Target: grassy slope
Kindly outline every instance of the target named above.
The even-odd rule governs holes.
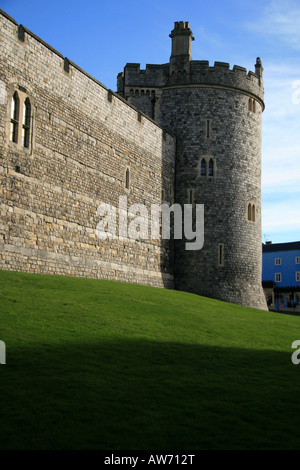
[[[0,339],[6,342],[6,365],[1,367],[0,449],[77,449],[134,450],[266,449],[300,449],[298,433],[300,421],[300,367],[291,363],[291,343],[300,337],[300,318],[244,308],[181,292],[113,282],[0,271]]]

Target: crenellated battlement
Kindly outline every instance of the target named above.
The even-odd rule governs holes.
[[[112,279],[164,287],[174,287],[173,260],[173,248],[170,242],[161,239],[141,240],[110,238],[111,233],[104,239],[98,236],[99,213],[97,208],[105,204],[118,208],[119,197],[127,198],[128,205],[143,204],[150,208],[152,204],[160,204],[163,191],[170,199],[174,187],[176,138],[145,114],[101,83],[29,30],[0,10],[0,187],[1,218],[0,223],[0,269],[19,270],[42,273]]]
[[[138,114],[139,110],[134,105],[123,99],[122,95],[110,90],[101,82],[83,69],[71,60],[62,54],[38,36],[23,25],[16,23],[18,22],[4,11],[0,9],[0,19],[4,20],[3,26],[7,32],[11,33],[11,38],[17,46],[19,44],[27,45],[29,38],[46,49],[40,51],[42,55],[41,58],[47,62],[47,51],[50,51],[55,56],[55,65],[56,69],[52,68],[51,73],[58,76],[63,70],[64,76],[68,75],[71,80],[73,75],[72,69],[79,72],[98,86],[103,90],[107,92],[107,96],[112,97],[123,102],[124,105],[134,110]],[[129,64],[135,72],[138,72],[137,76],[144,73],[139,64]],[[154,123],[157,127],[161,127],[158,123],[153,121],[149,115],[142,113],[144,118]],[[149,65],[146,71],[147,77],[151,76],[151,71],[152,69],[160,66],[156,66]]]
[[[215,62],[214,66],[210,66],[208,61],[191,61],[190,66],[190,76],[185,78],[186,84],[205,86],[223,87],[232,88],[255,96],[260,101],[263,103],[264,92],[262,78],[262,72],[260,75],[252,71],[247,72],[246,68],[236,65],[235,64],[231,70],[229,63],[221,62]],[[171,79],[179,81],[183,79],[182,77],[178,80],[176,75]],[[262,71],[261,63],[260,61],[260,66]]]
[[[147,64],[145,69],[140,69],[140,64],[132,63],[128,63],[125,67],[124,72],[118,74],[117,85],[117,92],[122,94],[124,87],[136,88],[137,87],[156,88],[160,88],[165,86],[168,80],[169,74],[169,64],[157,65]],[[126,79],[123,78],[126,76]]]
[[[262,67],[260,59],[258,57],[255,66],[255,72],[251,71],[247,72],[246,68],[236,65],[231,68],[229,63],[216,61],[213,66],[210,66],[209,61],[204,60],[194,61],[190,61],[190,70],[188,74],[185,70],[175,70],[170,74],[170,64],[156,65],[146,65],[146,69],[140,69],[140,64],[134,63],[128,63],[125,67],[125,73],[118,74],[118,93],[122,94],[124,91],[124,96],[131,96],[131,90],[138,90],[153,88],[161,91],[166,88],[173,87],[194,87],[201,86],[224,87],[249,94],[260,102],[264,109],[264,93],[262,75]]]
[[[192,32],[189,26],[189,22],[174,22],[174,28],[170,35],[172,42],[172,51],[169,63],[160,65],[151,64],[147,64],[144,70],[140,68],[140,64],[136,63],[129,63],[125,66],[124,71],[118,75],[118,93],[126,98],[132,96],[132,92],[140,94],[140,91],[146,88],[152,88],[156,89],[156,93],[161,94],[163,90],[172,87],[219,87],[226,88],[245,93],[259,101],[264,109],[263,70],[262,64],[259,56],[256,60],[254,71],[247,72],[246,68],[236,65],[231,69],[229,63],[216,61],[212,67],[207,60],[192,60],[191,55],[191,43],[194,39]]]
[[[186,30],[190,29],[189,28],[189,22],[179,21],[181,22],[174,22],[174,30],[180,30],[180,32],[185,29]]]

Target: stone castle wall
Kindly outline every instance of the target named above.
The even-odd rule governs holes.
[[[150,204],[160,204],[162,191],[169,195],[169,187],[174,185],[175,138],[150,119],[57,52],[1,11],[0,20],[0,192],[1,211],[0,232],[0,268],[33,272],[62,274],[121,280],[160,286],[173,287],[173,248],[169,241],[116,239],[99,240],[96,230],[99,219],[96,208],[102,203],[108,203],[118,208],[119,196],[128,196],[128,206],[137,203],[146,205],[150,213]],[[12,97],[15,91],[21,96],[30,98],[32,116],[29,148],[10,141],[10,109]],[[126,170],[130,170],[130,188],[126,189]]]
[[[211,68],[207,61],[191,61],[192,34],[188,23],[176,23],[172,35],[172,53],[169,64],[147,65],[146,70],[140,70],[139,64],[127,64],[124,73],[118,74],[118,94],[114,93],[6,14],[0,10],[0,200],[1,204],[0,239],[0,269],[6,269],[120,280],[178,289],[257,308],[266,309],[261,283],[261,196],[260,192],[261,166],[261,117],[264,107],[261,62],[257,59],[254,73],[237,66],[230,70],[228,63],[216,62]],[[100,218],[97,209],[103,202],[118,209],[120,195],[128,198],[128,206],[140,204],[147,208],[149,228],[152,203],[204,204],[204,245],[201,250],[189,251],[185,249],[185,240],[152,240],[149,229],[147,239],[135,240],[118,236],[99,239],[97,229]],[[30,140],[26,123],[11,117],[11,102],[17,92],[21,106],[31,101]],[[19,135],[13,133],[17,124]]]

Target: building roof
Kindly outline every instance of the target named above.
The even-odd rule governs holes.
[[[270,243],[271,244],[263,244],[263,248],[262,246],[263,253],[272,252],[289,251],[296,250],[300,250],[300,241],[296,241],[298,242],[278,243],[274,244]]]

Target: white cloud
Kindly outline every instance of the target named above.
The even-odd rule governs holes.
[[[300,31],[299,27],[300,21],[300,4],[293,0],[272,0],[265,9],[261,17],[253,24],[249,25],[249,28],[258,32],[265,36],[266,35],[273,36],[286,42],[294,49],[300,50]]]
[[[295,145],[289,145],[285,141],[284,145],[276,145],[276,140],[273,145],[270,142],[269,147],[265,148],[263,146],[262,171],[262,194],[273,193],[271,192],[282,193],[282,197],[284,197],[288,194],[300,192],[300,143]]]
[[[282,121],[283,118],[292,117],[300,120],[300,64],[294,62],[291,67],[290,62],[287,58],[286,62],[281,61],[280,65],[266,62],[264,65],[264,78],[265,100],[266,107],[263,118],[268,121],[277,119]]]
[[[300,192],[300,144],[299,139],[300,117],[300,101],[294,99],[296,91],[300,95],[300,65],[291,66],[288,61],[279,64],[269,63],[265,65],[264,83],[265,89],[266,108],[263,114],[262,125],[262,195],[269,195],[274,193],[284,201],[290,194],[294,194]],[[295,201],[289,204],[295,207]]]

